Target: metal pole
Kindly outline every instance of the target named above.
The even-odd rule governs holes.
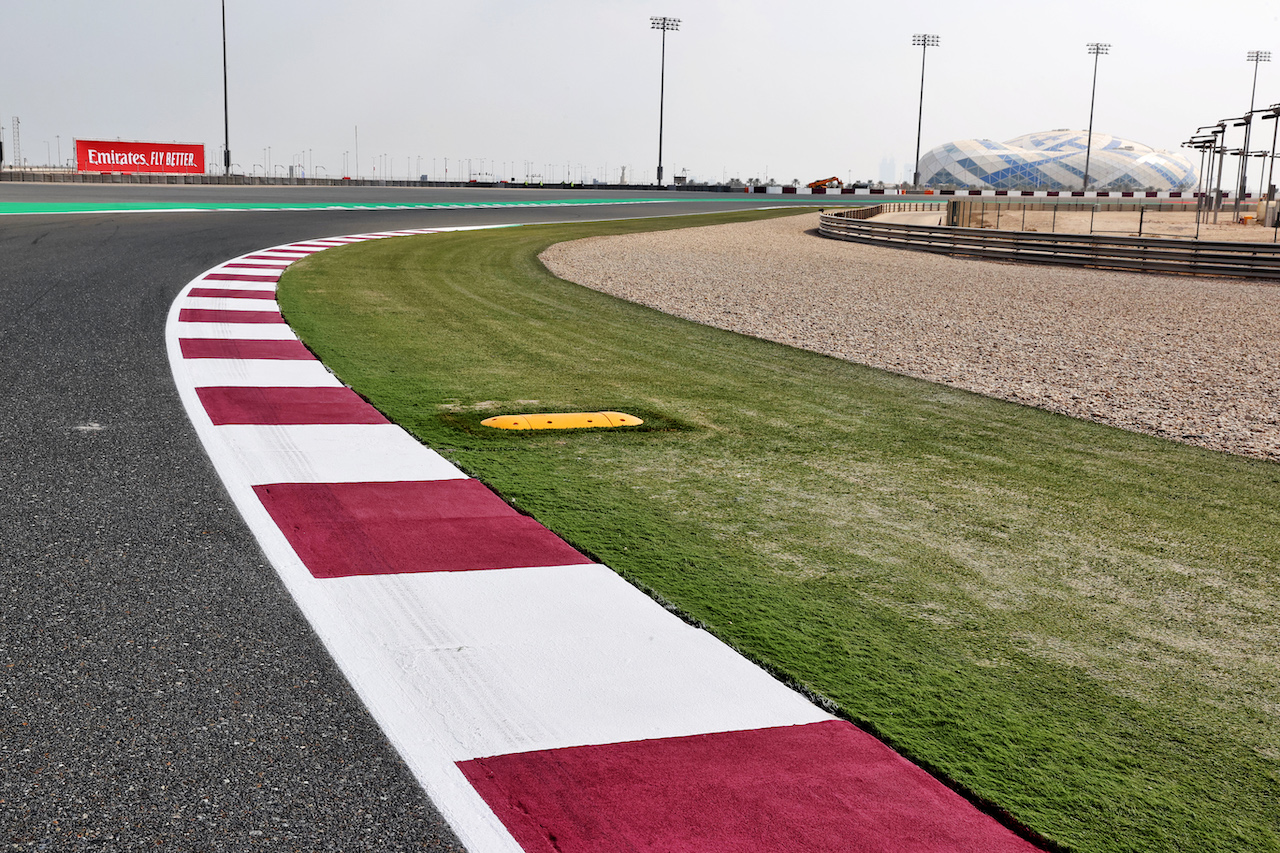
[[[1202,145],[1195,145],[1201,151],[1201,158],[1200,167],[1197,174],[1198,179],[1196,191],[1196,216],[1197,230],[1196,237],[1198,240],[1199,227],[1201,219],[1204,200],[1203,185],[1203,179],[1205,166],[1206,148]]]
[[[918,190],[920,181],[920,172],[919,165],[922,134],[922,120],[926,62],[928,41],[921,41],[922,53],[921,82],[918,111],[917,142],[915,150],[913,177],[913,188]]]
[[[920,172],[919,168],[922,126],[923,101],[925,81],[925,65],[927,54],[927,47],[932,46],[938,46],[940,42],[939,36],[932,34],[914,34],[912,42],[913,46],[920,46],[922,50],[921,80],[917,132],[917,142],[915,154],[915,166],[913,174],[913,188],[918,189],[920,185]]]
[[[662,185],[663,173],[663,144],[665,89],[665,42],[666,28],[662,28],[661,43],[660,86],[660,121],[658,155],[658,161],[656,175],[658,185]]]
[[[678,30],[680,22],[679,18],[657,17],[651,17],[651,28],[662,30],[662,44],[660,78],[660,110],[658,160],[656,179],[656,183],[660,186],[663,180],[663,141],[665,98],[665,35],[668,30]]]
[[[227,67],[227,57],[225,7],[225,0],[221,0],[222,22],[223,60],[224,82],[224,175],[229,176],[231,164],[231,156],[229,148],[229,111]]]
[[[1219,182],[1221,173],[1220,152],[1222,137],[1225,132],[1225,126],[1220,126],[1212,133],[1213,139],[1209,154],[1208,177],[1206,181],[1206,193],[1214,186],[1212,179],[1215,161],[1219,167]],[[1209,211],[1213,210],[1216,223],[1216,213],[1219,200],[1217,188],[1215,189],[1205,210],[1204,219],[1205,224],[1209,222]]]
[[[1233,221],[1239,222],[1241,205],[1247,190],[1247,168],[1252,118],[1252,114],[1245,114],[1244,121],[1245,132],[1242,146],[1239,150],[1239,159],[1238,184],[1233,205]]]
[[[1272,119],[1277,122],[1273,129],[1273,143],[1267,181],[1267,197],[1270,202],[1274,194],[1270,188],[1274,186],[1274,165],[1276,153],[1277,141],[1277,133],[1280,132],[1280,105],[1273,107]]]
[[[1201,190],[1198,202],[1196,220],[1196,230],[1195,239],[1199,239],[1201,223],[1206,215],[1206,208],[1204,204],[1206,200],[1205,192]],[[1205,164],[1205,157],[1206,151],[1202,148],[1202,174]],[[1209,169],[1212,170],[1212,156],[1210,153],[1209,162]],[[1200,180],[1203,184],[1203,173]]]
[[[1221,184],[1226,152],[1225,146],[1219,146],[1216,151],[1218,158],[1218,171],[1214,199],[1213,225],[1218,223],[1218,216],[1221,206]]]
[[[1091,94],[1091,101],[1087,140],[1086,157],[1082,187],[1082,191],[1087,191],[1089,176],[1089,169],[1091,154],[1092,131],[1096,96],[1096,86],[1098,63],[1098,56],[1108,53],[1110,45],[1105,43],[1089,43],[1087,47],[1090,54],[1094,55],[1095,61]]]
[[[1270,61],[1271,55],[1270,51],[1255,50],[1247,52],[1247,61],[1253,62],[1255,67],[1251,92],[1250,113],[1254,110],[1256,94],[1256,86],[1258,70],[1258,63],[1265,61]]]

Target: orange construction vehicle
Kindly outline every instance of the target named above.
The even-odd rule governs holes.
[[[806,186],[810,189],[823,188],[839,188],[843,187],[843,183],[838,177],[832,177],[813,181]]]

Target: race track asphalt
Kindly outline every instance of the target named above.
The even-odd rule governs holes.
[[[691,195],[672,203],[635,206],[373,211],[151,213],[0,217],[0,541],[0,843],[13,850],[141,849],[202,850],[460,850],[456,840],[345,681],[265,560],[203,453],[174,388],[164,342],[165,317],[176,294],[198,273],[229,257],[286,241],[395,228],[629,217],[741,207],[743,198],[699,199]],[[0,201],[196,197],[155,187],[0,187]],[[298,189],[199,188],[202,200],[298,198]],[[516,191],[422,190],[415,199],[489,201]],[[361,189],[361,200],[406,198],[402,191]]]

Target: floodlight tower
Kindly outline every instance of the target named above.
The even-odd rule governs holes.
[[[913,34],[912,45],[922,47],[922,62],[920,96],[918,116],[917,139],[915,158],[915,167],[913,175],[913,188],[919,189],[920,179],[920,172],[919,168],[923,105],[925,70],[925,63],[928,47],[937,47],[940,43],[939,36],[935,34]]]
[[[224,175],[230,176],[231,156],[229,148],[229,117],[227,71],[226,22],[225,9],[225,0],[222,0],[221,7],[223,60],[224,94]]]
[[[1271,58],[1271,51],[1254,50],[1247,53],[1247,61],[1255,64],[1255,68],[1251,93],[1250,112],[1254,110],[1258,69],[1258,63],[1263,62],[1269,62]]]
[[[1270,51],[1254,50],[1247,53],[1247,61],[1252,62],[1255,66],[1251,91],[1250,110],[1245,116],[1245,134],[1242,148],[1246,152],[1241,158],[1240,162],[1239,183],[1235,207],[1238,220],[1238,211],[1247,189],[1247,179],[1248,155],[1251,133],[1252,118],[1256,96],[1256,87],[1259,62],[1270,62],[1271,56]]]
[[[1111,45],[1106,43],[1089,43],[1087,46],[1089,54],[1095,57],[1091,98],[1090,115],[1088,129],[1085,166],[1082,186],[1082,190],[1087,190],[1091,152],[1092,132],[1095,102],[1096,98],[1096,86],[1098,62],[1098,56],[1107,54]]]
[[[681,20],[677,18],[655,16],[650,18],[651,28],[662,31],[662,56],[660,78],[660,116],[657,179],[657,184],[662,185],[663,170],[662,161],[662,146],[665,88],[665,36],[668,31],[678,31]]]

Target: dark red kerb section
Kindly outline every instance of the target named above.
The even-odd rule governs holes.
[[[383,424],[388,422],[383,415],[347,387],[252,387],[218,386],[197,388],[196,392],[213,423],[219,425]]]
[[[285,250],[271,250],[272,254],[261,253],[245,256],[246,260],[295,261],[311,253],[309,252],[298,253]]]
[[[423,572],[458,571],[583,564],[592,562],[537,522],[515,511],[479,481],[468,479],[381,483],[281,484],[254,486],[254,491],[312,575],[318,578]]]
[[[203,359],[207,358],[222,359],[293,360],[314,360],[314,355],[298,340],[263,340],[186,338],[179,341],[182,356],[187,359]]]
[[[180,310],[178,318],[180,322],[225,323],[285,323],[280,311],[228,310],[185,308]]]
[[[870,735],[841,720],[806,725],[533,752],[459,762],[458,766],[527,853],[769,853],[801,851],[808,853],[1035,853],[1037,849]]]
[[[210,273],[202,277],[202,280],[213,281],[226,281],[259,282],[266,283],[278,281],[283,271],[279,273]]]
[[[275,292],[271,290],[201,288],[193,288],[187,295],[193,297],[228,298],[241,298],[271,300],[275,300]]]

